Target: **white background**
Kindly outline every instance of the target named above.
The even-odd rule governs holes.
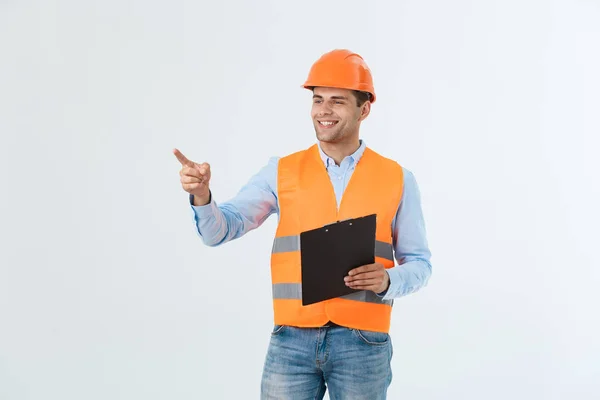
[[[0,2],[0,236],[0,400],[193,399],[258,399],[262,366],[272,324],[269,255],[276,217],[241,239],[218,248],[206,248],[195,234],[186,195],[179,186],[179,164],[170,151],[176,146],[194,161],[212,163],[212,189],[218,202],[229,198],[274,155],[284,155],[315,143],[310,117],[310,92],[300,88],[312,63],[325,51],[345,47],[362,54],[373,71],[378,99],[361,132],[368,145],[414,172],[421,192],[432,255],[433,275],[427,288],[395,302],[392,327],[394,376],[389,399],[596,399],[600,397],[599,258],[597,254],[600,194],[597,182],[600,123],[600,2],[596,0],[400,1],[208,2],[186,1],[4,1]]]

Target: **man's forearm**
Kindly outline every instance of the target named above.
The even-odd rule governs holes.
[[[254,175],[238,192],[234,197],[218,205],[215,198],[209,190],[208,198],[198,198],[190,195],[189,201],[194,215],[197,231],[207,245],[216,246],[238,238],[258,227],[272,214],[278,211],[277,197],[272,189],[276,184],[277,158],[272,158],[268,165],[262,168],[260,172]]]
[[[190,195],[189,200],[192,207],[192,211],[195,221],[197,233],[202,239],[204,243],[210,246],[216,246],[228,240],[227,236],[229,231],[229,224],[227,219],[223,212],[217,205],[212,202],[212,195],[205,202],[195,196]]]
[[[211,202],[210,201],[211,197],[211,193],[209,192],[210,193],[206,196],[202,197],[196,196],[192,196],[194,206],[202,206],[206,205]]]
[[[390,280],[389,286],[383,297],[388,300],[405,296],[415,292],[426,286],[431,275],[431,265],[427,260],[421,259],[414,259],[401,265],[397,265],[392,268],[387,270]]]

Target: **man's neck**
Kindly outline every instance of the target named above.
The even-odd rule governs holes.
[[[357,151],[360,146],[360,141],[357,137],[356,139],[348,142],[332,143],[324,142],[320,142],[321,149],[325,154],[333,159],[338,166],[340,165],[342,160],[346,157],[351,155]]]

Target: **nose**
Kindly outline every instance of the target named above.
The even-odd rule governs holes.
[[[324,102],[318,106],[318,108],[317,115],[320,116],[328,115],[332,113],[332,109],[329,103],[325,102]]]

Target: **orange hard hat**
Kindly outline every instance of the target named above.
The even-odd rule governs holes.
[[[304,88],[311,89],[317,86],[341,88],[366,92],[371,95],[370,100],[372,104],[376,100],[371,72],[367,65],[361,56],[355,53],[345,49],[337,49],[324,54],[312,65],[307,79],[303,86]]]

